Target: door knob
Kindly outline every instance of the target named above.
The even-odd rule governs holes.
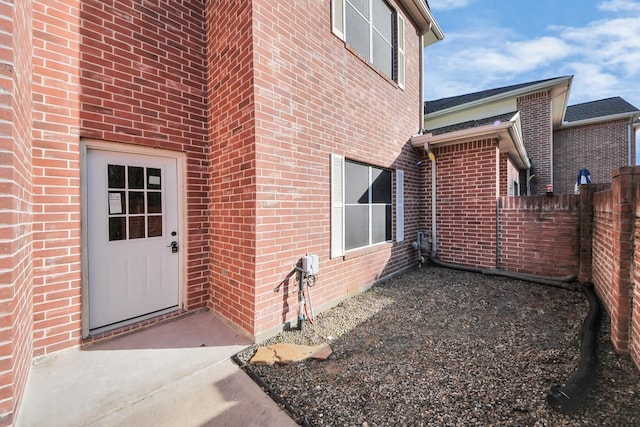
[[[172,241],[169,246],[166,246],[171,248],[172,253],[177,253],[178,251],[178,242],[176,241]]]

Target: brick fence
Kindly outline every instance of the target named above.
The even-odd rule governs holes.
[[[580,268],[580,199],[574,195],[565,195],[550,197],[544,196],[500,197],[498,201],[498,246],[497,269],[554,277],[577,276]]]
[[[594,283],[596,290],[611,318],[611,337],[615,350],[622,354],[630,354],[638,367],[640,367],[640,293],[638,287],[640,280],[640,240],[636,237],[640,236],[640,167],[622,167],[614,170],[611,188],[603,191],[593,192],[592,200],[586,195],[583,200],[585,204],[592,203],[593,208],[591,272],[591,279]],[[588,278],[587,274],[580,275]]]
[[[613,171],[611,185],[599,184],[582,186],[580,195],[517,197],[499,197],[497,208],[498,238],[496,267],[505,270],[554,277],[577,276],[581,282],[592,281],[604,307],[610,316],[611,339],[617,353],[630,355],[640,369],[640,167],[621,167]]]

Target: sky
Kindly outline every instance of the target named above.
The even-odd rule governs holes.
[[[425,99],[431,100],[543,79],[574,75],[568,105],[618,96],[640,109],[640,11],[640,1],[618,0],[547,0],[525,1],[503,0],[428,0],[432,13],[445,35],[445,39],[425,48]]]

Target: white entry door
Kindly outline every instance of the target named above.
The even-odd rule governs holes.
[[[150,315],[177,308],[179,304],[178,201],[177,159],[160,157],[87,149],[87,223],[89,274],[89,327],[91,331],[108,329]]]

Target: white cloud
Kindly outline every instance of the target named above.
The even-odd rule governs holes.
[[[632,77],[640,73],[640,18],[625,18],[594,22],[582,28],[562,27],[555,28],[559,35],[572,45],[573,56],[580,57],[582,61],[589,63],[593,67],[598,67],[604,70],[615,71],[628,77]]]
[[[474,0],[430,0],[429,5],[431,10],[438,11],[448,10],[466,7],[472,4]]]
[[[425,49],[425,91],[427,99],[435,99],[542,79],[566,75],[574,75],[570,104],[617,96],[621,96],[631,103],[640,106],[640,85],[635,84],[640,78],[640,1],[609,0],[599,2],[596,18],[583,26],[549,26],[542,29],[542,33],[526,37],[515,27],[499,27],[480,17],[470,20],[470,25],[461,26],[455,31],[448,32],[444,41]],[[454,2],[430,0],[435,4],[450,4]]]
[[[612,96],[624,96],[624,89],[623,84],[617,76],[611,73],[606,72],[603,68],[595,64],[584,62],[572,62],[565,65],[570,74],[574,74],[574,79],[571,90],[571,103],[573,104],[611,97]]]
[[[640,3],[631,1],[623,0],[609,0],[598,4],[597,8],[600,10],[610,12],[631,12],[636,11],[640,12]]]

